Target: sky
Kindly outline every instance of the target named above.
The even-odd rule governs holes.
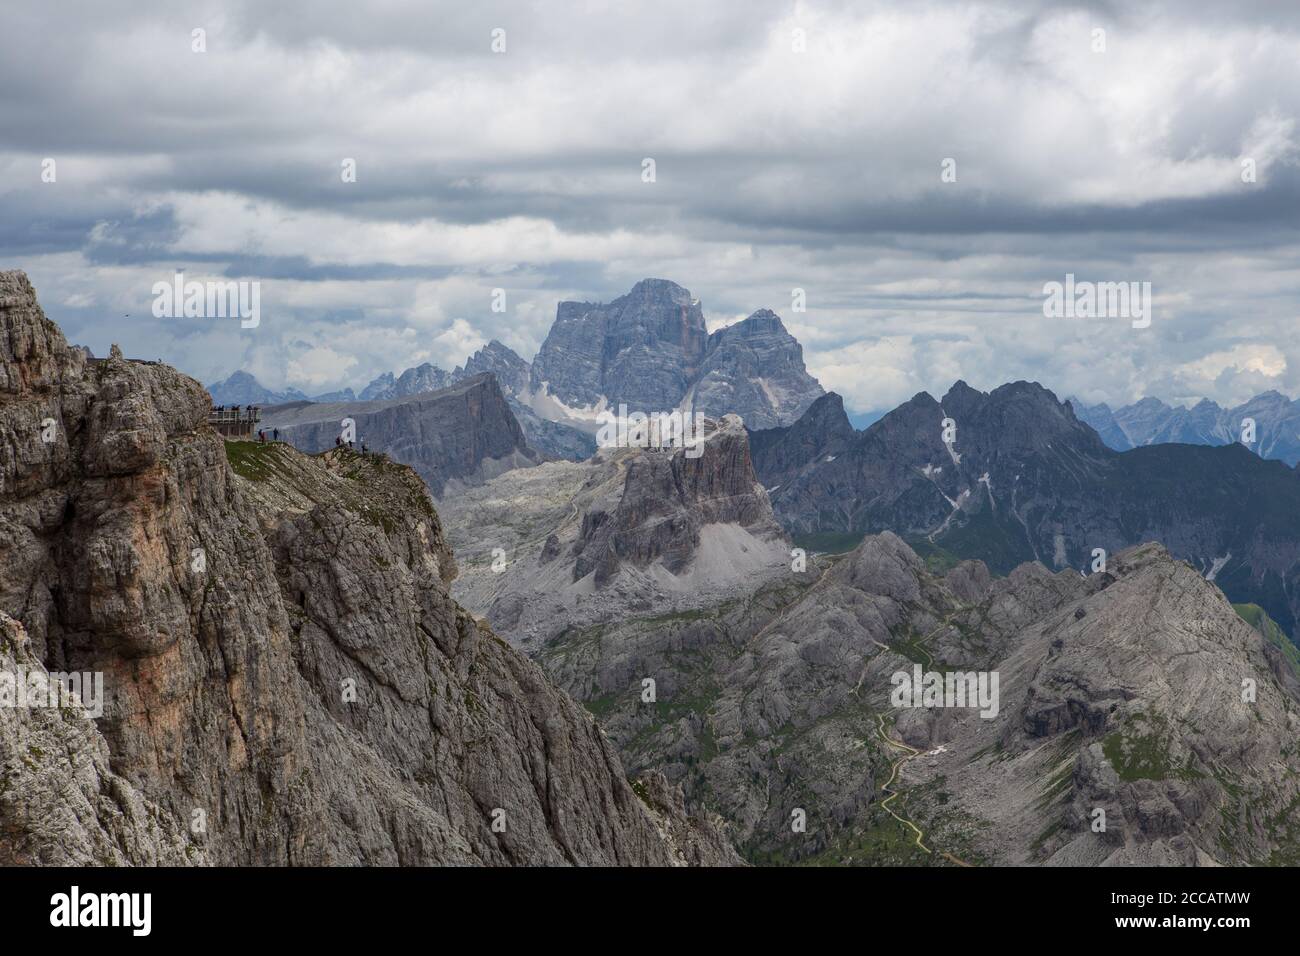
[[[1300,3],[772,2],[765,0],[602,2],[187,2],[6,0],[0,43],[0,267],[26,270],[48,315],[100,356],[116,341],[128,356],[164,360],[208,384],[242,368],[270,387],[322,393],[427,361],[451,369],[493,337],[532,359],[563,300],[610,301],[644,277],[672,278],[700,298],[711,330],[771,307],[803,345],[808,369],[859,414],[888,409],[924,389],[940,396],[958,378],[984,390],[1015,379],[1037,380],[1061,396],[1120,405],[1148,395],[1187,405],[1204,396],[1228,405],[1270,388],[1300,396]],[[262,317],[254,329],[230,318],[155,318],[153,286],[180,271],[189,279],[258,282]],[[1082,282],[1151,282],[1151,322],[1044,315],[1044,285],[1070,274]],[[493,312],[493,289],[505,289],[505,311]]]

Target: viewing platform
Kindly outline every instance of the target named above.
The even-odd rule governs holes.
[[[257,424],[260,420],[261,410],[259,406],[215,406],[209,410],[208,423],[227,439],[251,440],[255,436]]]

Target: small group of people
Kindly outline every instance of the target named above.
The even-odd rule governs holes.
[[[265,429],[259,429],[258,433],[258,441],[264,443],[267,439],[267,433]],[[278,428],[272,428],[272,441],[279,442],[279,435]]]
[[[246,416],[250,418],[255,419],[260,408],[260,406],[253,405],[243,406],[237,404],[229,406],[223,404],[213,406],[213,412],[221,412],[230,411],[238,414],[242,408],[246,408]]]
[[[355,450],[354,442],[351,440],[344,441],[340,435],[335,440],[336,448],[342,447],[345,445],[350,449]],[[365,455],[369,454],[368,446],[363,442],[361,445],[361,453]]]

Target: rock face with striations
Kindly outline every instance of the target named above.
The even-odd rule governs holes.
[[[380,401],[348,403],[300,403],[270,408],[263,412],[262,428],[279,430],[281,438],[312,454],[335,446],[345,418],[354,421],[357,448],[363,441],[369,449],[383,452],[415,469],[439,498],[449,489],[476,484],[510,468],[534,466],[541,460],[528,444],[496,380],[490,373],[469,377],[448,388]]]
[[[206,425],[208,397],[200,385],[165,366],[125,361],[116,347],[106,361],[88,364],[43,315],[25,275],[0,272],[0,662],[37,671],[99,672],[106,688],[103,716],[93,719],[80,709],[0,708],[0,861],[25,863],[408,864],[671,864],[735,860],[709,822],[687,818],[659,781],[634,789],[596,723],[527,661],[458,607],[447,592],[456,567],[422,482],[405,466],[339,449],[311,459],[282,444],[226,443]],[[199,813],[207,821],[203,833],[190,828]]]
[[[740,414],[750,429],[770,428],[796,421],[824,392],[817,380],[808,374],[804,365],[802,348],[775,313],[764,309],[735,324],[710,334],[701,368],[690,388],[693,409],[713,418],[732,413]]]
[[[685,407],[714,418],[738,413],[750,427],[769,427],[793,422],[822,392],[821,386],[805,371],[801,347],[774,313],[764,309],[733,325],[708,335],[700,302],[681,286],[667,280],[647,279],[637,283],[629,293],[607,304],[563,302],[558,305],[556,319],[532,367],[533,405],[541,414],[555,416],[558,411],[547,404],[548,398],[562,403],[558,413],[608,408],[615,411],[625,402],[630,410],[649,414]]]
[[[206,851],[189,840],[180,819],[164,811],[111,768],[109,748],[81,701],[65,700],[63,708],[17,708],[9,701],[0,719],[0,865],[184,865],[206,863]],[[36,657],[24,627],[0,610],[0,682],[35,674],[42,690],[51,687],[43,661]]]
[[[604,402],[613,409],[625,402],[633,409],[649,412],[671,410],[680,401],[696,372],[705,351],[708,335],[700,303],[685,289],[667,280],[648,279],[638,282],[629,293],[607,304],[560,302],[554,323],[532,366],[533,391],[544,391],[571,407],[590,408]]]

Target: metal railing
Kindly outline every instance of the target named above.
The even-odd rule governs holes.
[[[208,422],[213,425],[232,424],[254,424],[260,420],[261,409],[256,406],[243,406],[239,407],[220,407],[209,409]]]

